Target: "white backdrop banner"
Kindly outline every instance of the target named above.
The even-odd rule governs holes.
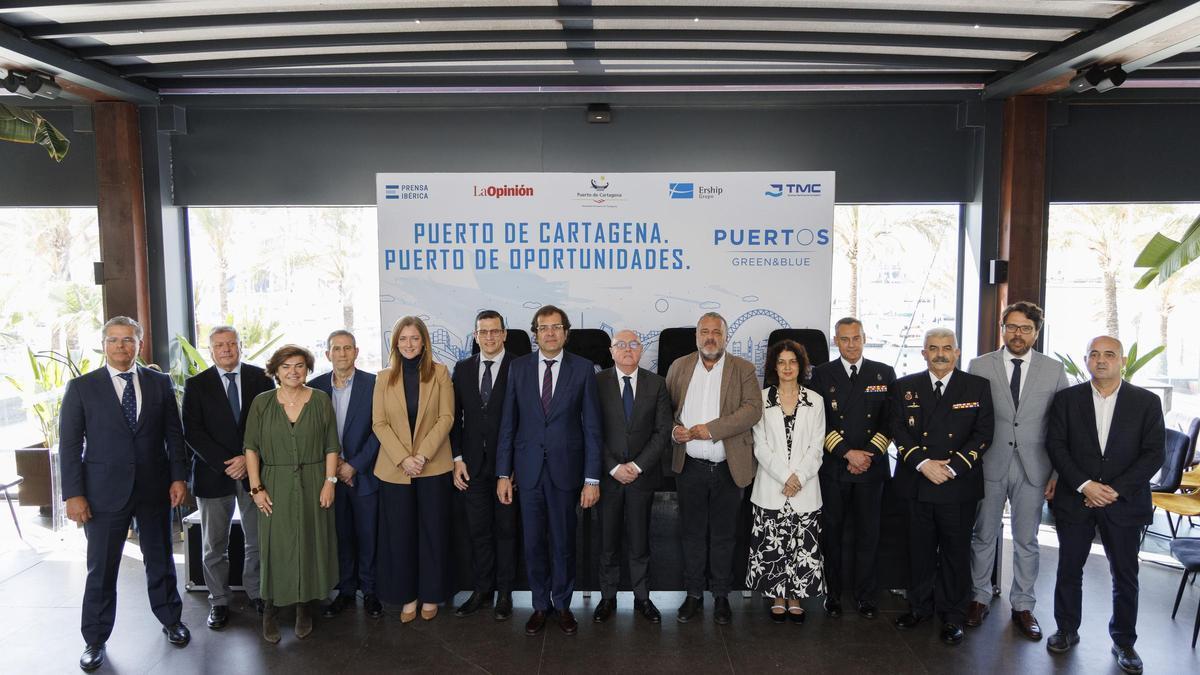
[[[769,333],[779,327],[829,329],[835,175],[831,172],[679,172],[665,173],[584,174],[578,173],[479,173],[377,174],[380,294],[385,361],[391,326],[402,316],[415,314],[427,321],[436,358],[449,365],[470,354],[474,315],[483,308],[501,311],[510,327],[527,329],[536,308],[552,303],[567,311],[573,327],[636,331],[647,347],[642,366],[656,368],[658,333],[665,327],[692,326],[703,311],[719,311],[730,324],[729,351],[762,365]]]

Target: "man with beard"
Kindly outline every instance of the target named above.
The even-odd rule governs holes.
[[[728,325],[720,313],[704,313],[697,324],[697,352],[678,358],[668,369],[667,387],[674,405],[673,452],[672,470],[676,473],[683,549],[684,576],[687,595],[676,616],[679,623],[686,623],[702,612],[706,564],[708,571],[708,586],[714,598],[714,622],[727,625],[733,617],[727,595],[731,591],[736,525],[743,489],[753,481],[758,467],[753,454],[753,427],[762,416],[762,395],[753,363],[725,352]]]
[[[1043,633],[1033,613],[1035,602],[1034,589],[1039,567],[1038,531],[1044,502],[1054,498],[1056,480],[1044,445],[1046,417],[1055,393],[1068,386],[1062,363],[1032,350],[1043,324],[1043,311],[1037,304],[1021,301],[1008,306],[1002,313],[1003,348],[972,360],[968,371],[990,381],[996,426],[990,450],[983,461],[984,495],[978,510],[972,540],[973,599],[968,606],[965,626],[977,628],[988,615],[992,592],[992,576],[1005,502],[1009,503],[1013,545],[1013,576],[1009,597],[1014,625],[1027,639],[1039,641]]]
[[[955,369],[960,353],[954,332],[941,327],[927,331],[922,352],[929,370],[897,379],[893,393],[892,433],[900,459],[894,479],[897,493],[908,500],[908,515],[911,579],[908,590],[909,611],[894,622],[898,629],[911,629],[937,612],[942,622],[940,637],[946,645],[959,645],[963,638],[963,625],[970,586],[970,541],[977,505],[984,493],[981,460],[991,441],[994,427],[990,385],[986,379]]]

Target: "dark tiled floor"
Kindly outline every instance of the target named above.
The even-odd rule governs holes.
[[[529,593],[516,593],[517,612],[512,621],[497,624],[487,612],[459,620],[445,607],[435,621],[402,625],[394,613],[378,621],[367,618],[360,608],[331,621],[318,620],[314,635],[301,643],[291,632],[292,611],[283,612],[284,640],[275,647],[261,642],[257,617],[238,594],[230,626],[218,634],[204,628],[207,605],[204,593],[185,593],[184,619],[194,631],[191,646],[177,650],[166,643],[149,609],[136,545],[130,545],[121,572],[117,624],[102,673],[317,673],[418,672],[561,673],[681,672],[930,673],[1119,673],[1109,653],[1110,582],[1104,557],[1093,554],[1086,567],[1083,643],[1066,656],[1052,657],[1041,643],[1021,639],[1008,620],[1009,607],[1004,597],[994,601],[990,618],[957,649],[940,644],[934,623],[905,634],[894,629],[890,621],[904,611],[904,600],[885,593],[881,618],[870,622],[850,612],[839,620],[827,619],[816,600],[808,601],[808,622],[802,626],[770,623],[760,600],[733,595],[734,623],[723,628],[711,622],[712,602],[706,597],[704,620],[680,626],[673,618],[681,593],[657,592],[651,595],[667,619],[656,627],[632,615],[632,596],[622,593],[617,616],[602,626],[590,622],[597,595],[587,602],[577,593],[575,607],[581,626],[578,636],[565,637],[552,622],[543,635],[530,639],[522,633],[529,606]],[[78,533],[69,533],[57,546],[0,546],[0,673],[74,673],[82,644],[77,628],[85,571]],[[1178,620],[1169,617],[1181,572],[1147,561],[1162,558],[1163,543],[1148,539],[1141,569],[1140,649],[1149,673],[1200,673],[1200,650],[1189,649],[1192,622],[1200,597],[1200,583],[1186,589]],[[1053,631],[1052,596],[1057,553],[1052,529],[1044,526],[1038,615],[1048,633]],[[1200,528],[1187,528],[1184,536],[1200,536]]]

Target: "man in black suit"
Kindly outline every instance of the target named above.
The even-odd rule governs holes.
[[[171,539],[171,509],[181,504],[187,495],[184,441],[173,388],[169,376],[134,364],[142,344],[142,328],[130,317],[117,316],[103,326],[103,345],[108,365],[70,381],[60,410],[60,461],[62,493],[68,518],[83,525],[87,539],[87,578],[83,598],[81,631],[87,645],[78,663],[85,672],[101,667],[105,658],[105,645],[115,621],[117,577],[128,530],[133,520],[137,519],[139,542],[145,566],[150,605],[170,643],[182,647],[190,642],[190,632],[180,620],[182,605],[177,589]]]
[[[1046,644],[1051,653],[1068,652],[1079,640],[1083,567],[1098,528],[1113,578],[1113,614],[1108,626],[1117,663],[1127,673],[1142,673],[1142,661],[1134,649],[1138,603],[1138,554],[1141,530],[1152,523],[1152,505],[1149,481],[1163,464],[1165,435],[1162,407],[1156,394],[1122,380],[1125,358],[1121,342],[1105,335],[1090,341],[1086,361],[1091,380],[1056,393],[1049,416],[1046,447],[1060,480],[1052,505],[1060,547],[1055,594],[1056,632]]]
[[[203,536],[203,572],[209,595],[210,609],[207,624],[210,629],[219,630],[227,625],[230,594],[228,545],[235,505],[240,513],[240,523],[244,538],[244,560],[241,577],[244,589],[253,606],[261,614],[264,606],[260,594],[258,530],[258,511],[249,494],[243,443],[247,415],[254,397],[275,386],[261,368],[241,362],[239,334],[233,326],[219,325],[209,331],[209,346],[214,365],[185,381],[182,408],[185,440],[191,453],[191,487],[197,498]]]
[[[911,581],[908,589],[909,611],[894,622],[899,629],[910,629],[937,612],[942,620],[941,638],[947,645],[961,644],[971,582],[970,545],[977,506],[984,492],[981,458],[991,443],[994,423],[990,384],[986,379],[955,369],[960,355],[954,331],[936,327],[926,333],[922,352],[929,370],[897,379],[892,392],[892,431],[900,459],[895,476],[896,491],[908,499]]]
[[[472,544],[473,569],[475,580],[473,592],[465,602],[456,609],[455,616],[465,617],[494,604],[493,617],[499,621],[510,619],[512,612],[512,589],[516,576],[517,556],[517,504],[501,504],[496,497],[495,451],[504,401],[508,369],[511,358],[505,351],[506,329],[503,317],[497,311],[485,310],[476,315],[474,336],[481,352],[457,363],[452,376],[455,394],[455,417],[450,436],[454,457],[453,484],[464,494],[466,518]]]
[[[847,316],[834,325],[835,342],[841,357],[813,369],[810,386],[824,399],[826,425],[825,452],[819,475],[822,497],[822,550],[825,560],[827,597],[824,604],[825,610],[832,618],[840,616],[843,585],[843,535],[849,518],[853,518],[853,535],[855,544],[852,589],[858,612],[869,620],[877,617],[877,559],[884,483],[891,477],[887,450],[891,442],[889,389],[896,378],[893,367],[863,358],[865,339],[862,322]]]
[[[615,366],[597,373],[596,377],[603,422],[603,475],[601,482],[602,553],[600,563],[601,600],[592,618],[597,623],[606,621],[615,611],[620,572],[619,552],[623,541],[629,560],[630,576],[635,598],[634,610],[652,623],[660,623],[661,615],[648,595],[649,527],[655,489],[661,477],[661,458],[670,442],[673,412],[665,381],[662,377],[638,366],[644,348],[633,331],[624,330],[614,334],[610,348]]]

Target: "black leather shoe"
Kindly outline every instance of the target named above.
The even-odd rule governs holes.
[[[559,627],[565,635],[572,636],[576,634],[578,630],[578,623],[571,611],[569,609],[557,611]]]
[[[952,623],[945,623],[940,633],[940,638],[946,645],[957,646],[962,642],[964,635],[963,629],[960,625]]]
[[[219,630],[223,628],[227,625],[229,615],[227,606],[222,605],[211,607],[207,620],[207,628],[214,630]]]
[[[702,613],[703,602],[702,598],[688,595],[677,611],[677,621],[680,623],[687,623]]]
[[[635,600],[634,606],[635,612],[639,614],[649,622],[657,624],[661,622],[661,613],[649,598],[644,600]]]
[[[792,623],[799,624],[805,623],[806,617],[806,613],[802,608],[796,607],[789,607],[787,617]]]
[[[190,641],[190,632],[183,622],[178,622],[170,626],[163,627],[162,632],[167,636],[167,640],[170,644],[181,647],[186,646]]]
[[[1116,659],[1118,666],[1126,673],[1133,675],[1140,675],[1143,671],[1143,663],[1140,657],[1132,646],[1123,647],[1114,644],[1111,650]]]
[[[543,630],[547,619],[547,615],[545,611],[539,610],[535,610],[527,622],[525,628],[525,634],[528,636],[536,636]]]
[[[322,617],[327,619],[335,617],[347,608],[355,605],[355,596],[351,593],[339,593],[339,595],[324,608],[322,612]]]
[[[259,598],[260,599],[254,599],[250,601],[255,610],[260,616],[264,614],[265,607],[265,603],[263,599]]]
[[[513,607],[511,593],[500,592],[498,595],[493,613],[493,618],[497,621],[506,621],[511,618]]]
[[[602,623],[606,621],[612,616],[616,609],[617,604],[615,598],[602,599],[595,609],[592,620],[596,623]]]
[[[899,617],[894,621],[894,625],[899,629],[903,630],[912,629],[925,619],[926,617],[920,616],[910,612],[908,612]]]
[[[483,593],[475,591],[471,594],[466,601],[455,610],[455,616],[460,617],[470,616],[485,607],[491,607],[493,604],[493,595],[491,592]]]
[[[1047,642],[1047,649],[1054,653],[1063,653],[1067,652],[1077,644],[1078,644],[1080,639],[1078,633],[1066,633],[1060,630],[1051,636]]]
[[[713,616],[714,622],[720,625],[728,625],[732,619],[732,612],[728,597],[721,596],[714,599],[714,609]]]
[[[878,609],[876,605],[870,602],[862,601],[857,603],[857,612],[866,619],[875,619],[878,614]]]
[[[381,602],[375,594],[366,594],[364,597],[364,608],[370,618],[379,618],[383,616],[384,612]]]
[[[788,620],[787,613],[787,607],[783,605],[772,605],[769,609],[769,618],[776,623],[784,623]],[[775,611],[777,610],[783,610],[781,611]]]
[[[827,597],[824,602],[824,609],[827,615],[832,618],[839,618],[842,614],[842,609],[840,601],[838,599]]]
[[[83,671],[88,672],[94,671],[103,665],[105,658],[105,643],[87,645],[79,660],[79,666]]]

